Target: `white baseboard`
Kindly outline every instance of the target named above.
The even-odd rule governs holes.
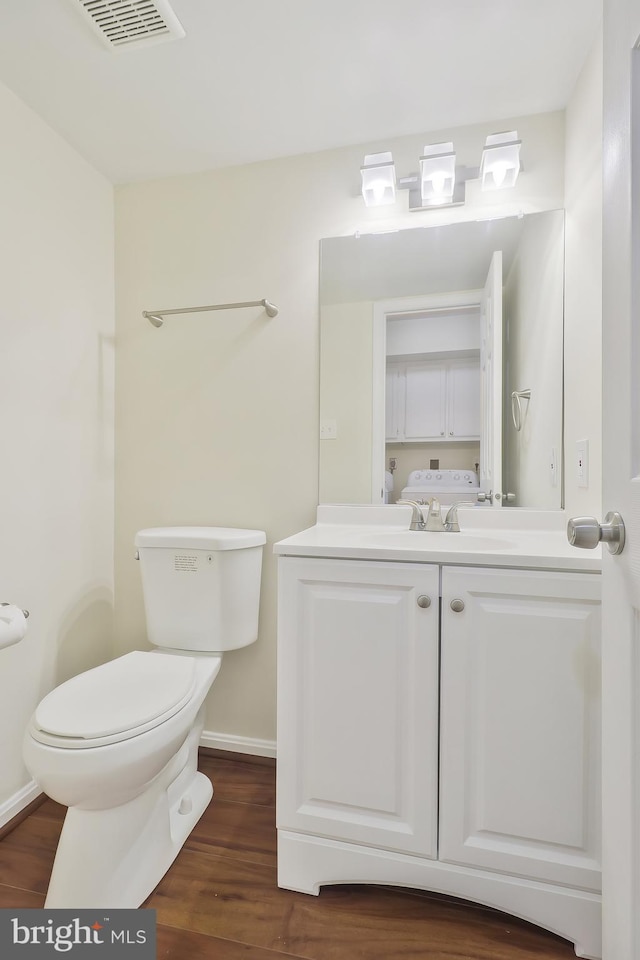
[[[2,827],[16,816],[34,800],[42,794],[41,788],[32,780],[26,786],[22,788],[0,805],[0,827]]]
[[[245,737],[204,730],[199,743],[203,747],[258,756],[276,758],[276,741]]]

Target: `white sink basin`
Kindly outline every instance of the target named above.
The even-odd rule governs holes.
[[[542,569],[601,572],[600,547],[594,551],[577,549],[569,544],[566,534],[566,521],[561,511],[529,511],[519,508],[495,511],[483,507],[460,511],[461,532],[410,531],[410,507],[392,505],[338,504],[318,506],[318,524],[275,544],[274,551],[280,556],[304,556],[316,558],[355,559],[513,568]]]
[[[371,546],[404,549],[414,549],[438,552],[462,551],[467,552],[494,552],[514,549],[516,545],[514,541],[487,535],[483,532],[456,533],[446,532],[416,531],[406,530],[402,531],[394,530],[392,531],[380,531],[362,534],[361,542]]]

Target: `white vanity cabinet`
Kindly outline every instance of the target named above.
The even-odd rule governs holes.
[[[435,858],[437,853],[438,679],[438,622],[439,568],[433,565],[284,558],[279,565],[278,729],[278,821],[280,827]]]
[[[386,391],[386,438],[388,442],[474,440],[480,438],[480,368],[478,359],[462,358],[453,360],[416,360],[403,362],[393,361],[387,365]]]
[[[599,576],[587,573],[323,557],[281,556],[279,562],[278,709],[278,883],[283,887],[316,894],[324,883],[386,883],[428,889],[485,903],[541,925],[575,942],[577,956],[600,957],[600,815]]]

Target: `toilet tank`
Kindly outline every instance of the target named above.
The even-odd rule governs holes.
[[[262,557],[266,536],[263,531],[232,528],[195,526],[153,528],[139,531],[135,539],[141,570],[148,639],[156,647],[193,651],[222,652],[249,645],[257,640]]]

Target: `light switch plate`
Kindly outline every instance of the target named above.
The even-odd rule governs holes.
[[[587,488],[589,484],[589,443],[587,439],[576,441],[576,475],[578,487]]]

